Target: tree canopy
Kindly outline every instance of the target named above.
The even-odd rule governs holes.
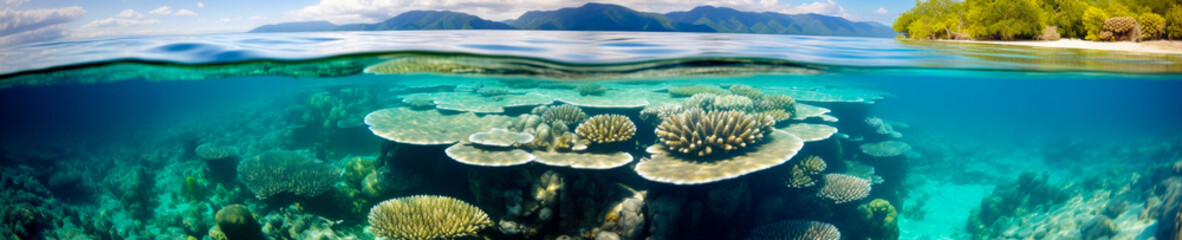
[[[891,27],[896,31],[902,33],[906,38],[917,39],[976,39],[1013,40],[1045,38],[1044,32],[1066,38],[1097,40],[1103,29],[1104,21],[1110,18],[1123,17],[1131,17],[1137,20],[1143,32],[1140,39],[1182,38],[1182,6],[1175,2],[1158,0],[916,0],[916,6],[900,15]]]

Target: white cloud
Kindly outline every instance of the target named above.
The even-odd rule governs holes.
[[[206,5],[202,2],[197,2],[197,7],[200,8],[204,8],[205,6]]]
[[[150,14],[163,15],[167,15],[172,14],[172,11],[170,7],[168,6],[162,6],[160,7],[149,11]]]
[[[884,8],[880,7],[880,8],[874,11],[875,14],[884,15],[889,13],[889,11]]]
[[[76,6],[71,7],[43,9],[17,10],[7,7],[0,11],[0,46],[4,46],[25,43],[48,41],[59,39],[66,36],[66,23],[76,20],[86,12],[83,8]],[[25,2],[20,0],[5,0],[4,5],[9,6],[14,6]]]
[[[487,19],[496,21],[516,18],[527,11],[536,10],[554,10],[566,7],[575,7],[583,5],[587,1],[555,0],[461,0],[439,1],[391,0],[321,0],[316,5],[312,5],[288,13],[284,20],[302,21],[311,20],[326,20],[336,23],[369,23],[387,19],[407,11],[416,10],[447,10],[468,13]],[[776,0],[606,0],[595,1],[598,2],[622,5],[639,11],[665,13],[673,11],[687,11],[697,6],[706,5],[734,8],[743,11],[766,12],[774,12],[790,14],[813,13],[850,18],[850,14],[833,0],[826,0],[796,5],[780,3]]]
[[[117,17],[124,18],[142,18],[144,15],[132,9],[127,9],[120,12],[117,16]]]
[[[111,17],[109,18],[98,20],[93,21],[81,27],[82,28],[89,28],[110,27],[114,26],[125,27],[143,25],[149,25],[154,24],[160,21],[156,19],[132,19]]]
[[[232,20],[230,18],[221,18],[217,21],[222,23],[229,22]]]
[[[185,9],[182,9],[176,12],[175,11],[175,15],[180,16],[197,16],[198,14],[189,10]]]

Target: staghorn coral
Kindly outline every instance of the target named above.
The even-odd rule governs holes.
[[[228,158],[233,156],[237,154],[237,149],[233,147],[220,144],[212,143],[206,143],[200,145],[195,149],[194,153],[203,159],[210,160],[216,160]]]
[[[773,110],[769,110],[758,112],[772,117],[774,121],[779,122],[786,121],[792,118],[792,114],[785,110],[781,109],[771,109]]]
[[[315,196],[327,190],[341,179],[342,172],[333,166],[295,152],[285,151],[271,151],[249,160],[243,161],[238,167],[238,179],[260,199],[265,199],[273,195],[286,192],[302,196]]]
[[[574,89],[582,96],[600,96],[604,94],[607,90],[607,88],[597,83],[590,83],[586,84],[582,84]]]
[[[552,125],[556,125],[555,123],[559,121],[567,123],[579,123],[588,119],[588,115],[585,113],[577,106],[565,104],[547,108],[540,114],[542,119],[546,122]]]
[[[475,235],[479,230],[492,224],[487,214],[478,208],[462,201],[453,198],[442,196],[417,195],[408,197],[396,198],[381,202],[372,208],[368,217],[371,230],[377,235],[391,239],[404,240],[417,240],[448,239]]]
[[[708,108],[714,110],[750,110],[754,105],[754,101],[747,97],[738,95],[724,95],[715,97]]]
[[[629,140],[635,135],[636,128],[633,122],[626,116],[615,114],[606,114],[602,115],[597,115],[588,119],[585,123],[580,124],[576,129],[576,132],[580,138],[589,140],[589,141],[600,144],[621,142]]]
[[[860,200],[868,196],[871,190],[871,182],[865,179],[854,176],[843,174],[825,174],[822,187],[818,189],[817,196],[834,201],[837,204]]]
[[[808,158],[793,165],[791,171],[787,177],[786,182],[787,186],[794,188],[800,188],[811,187],[816,184],[818,175],[827,168],[827,164],[820,157],[814,156],[809,156]]]
[[[841,233],[834,225],[822,222],[801,220],[787,220],[760,226],[754,229],[751,234],[747,239],[750,240],[829,240],[837,240],[841,238]]]
[[[682,113],[671,116],[663,121],[656,129],[656,133],[660,141],[672,152],[702,156],[706,156],[721,153],[728,153],[734,150],[742,149],[763,139],[766,133],[772,130],[771,127],[774,121],[770,116],[758,117],[746,113],[742,111],[711,111],[707,112],[700,109],[693,109]]]
[[[671,95],[675,97],[687,97],[702,93],[722,94],[727,93],[727,91],[712,85],[694,85],[690,86],[682,86],[670,87],[668,90]]]
[[[733,94],[739,95],[747,97],[751,99],[756,99],[763,95],[761,91],[750,86],[741,84],[731,85],[728,90]]]
[[[681,105],[671,104],[665,104],[661,105],[650,105],[645,107],[640,113],[640,120],[648,122],[655,126],[659,124],[666,118],[670,116],[684,111],[684,109]]]
[[[796,115],[796,100],[790,96],[777,94],[775,95],[764,95],[758,98],[752,98],[756,100],[753,107],[755,111],[766,111],[779,109],[783,110],[792,115]]]
[[[510,90],[505,88],[495,87],[481,87],[475,91],[478,94],[484,97],[494,97],[509,94]]]

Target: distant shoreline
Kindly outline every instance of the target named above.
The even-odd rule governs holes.
[[[1053,41],[987,41],[965,40],[939,40],[937,41],[995,44],[1018,46],[1026,46],[1056,48],[1087,49],[1096,50],[1119,51],[1142,53],[1182,54],[1182,41],[1172,40],[1158,40],[1138,42],[1098,42],[1075,39],[1064,39]]]

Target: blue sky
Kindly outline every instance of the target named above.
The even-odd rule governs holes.
[[[293,21],[327,20],[339,24],[380,21],[409,10],[447,10],[470,13],[487,19],[498,21],[512,19],[529,10],[550,10],[566,7],[575,7],[587,2],[613,3],[643,11],[663,13],[688,10],[695,6],[708,5],[734,8],[745,11],[795,13],[815,13],[843,17],[857,21],[872,21],[888,24],[901,12],[913,6],[915,2],[908,0],[613,0],[591,1],[557,0],[459,0],[437,1],[409,0],[0,0],[0,46],[32,42],[136,35],[191,34],[230,32],[243,32],[264,24]]]

